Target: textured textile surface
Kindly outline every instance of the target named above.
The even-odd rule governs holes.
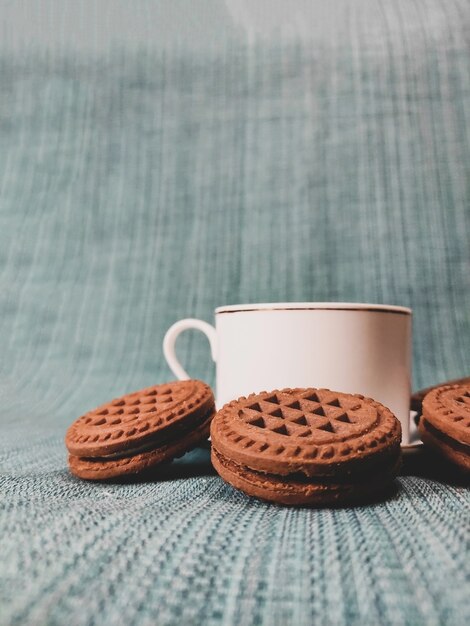
[[[227,486],[211,472],[206,450],[195,452],[174,464],[159,480],[128,484],[93,485],[73,479],[67,472],[63,436],[67,425],[80,413],[119,394],[172,378],[159,348],[166,328],[176,319],[193,315],[211,321],[214,306],[239,302],[339,300],[403,304],[414,308],[414,387],[470,373],[470,7],[465,0],[356,0],[352,2],[235,0],[62,2],[58,0],[15,3],[0,1],[0,624],[232,624],[236,625],[381,624],[470,624],[468,581],[469,496],[466,487],[415,462],[405,467],[395,494],[386,501],[354,509],[284,509],[252,501]],[[214,375],[205,338],[190,332],[178,342],[178,354],[191,373],[210,382]]]

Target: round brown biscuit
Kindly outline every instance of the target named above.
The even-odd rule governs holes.
[[[425,420],[433,427],[448,437],[465,446],[470,446],[470,389],[470,384],[453,384],[442,386],[431,391],[426,395],[423,401],[423,417],[421,421]],[[420,425],[420,431],[424,427]],[[470,447],[468,452],[470,455]]]
[[[413,393],[411,397],[410,408],[415,411],[420,415],[422,414],[422,405],[423,401],[427,394],[433,390],[443,386],[464,385],[470,385],[470,377],[467,377],[456,379],[451,380],[437,384],[431,386],[417,391]]]
[[[362,472],[366,469],[379,471],[388,455],[399,453],[401,437],[400,423],[388,408],[369,398],[324,389],[298,388],[278,390],[251,395],[228,403],[216,415],[211,426],[212,445],[221,455],[253,470],[279,475],[288,475],[299,471],[307,476],[344,476]]]
[[[166,463],[182,455],[193,448],[206,439],[209,433],[211,416],[202,423],[179,440],[165,444],[157,448],[130,456],[119,458],[86,458],[69,455],[69,465],[71,473],[80,478],[99,481],[137,474],[141,473],[160,464]]]
[[[199,380],[186,380],[157,385],[120,397],[89,412],[77,419],[67,431],[65,441],[67,449],[71,455],[83,457],[100,456],[135,448],[155,440],[158,445],[181,436],[189,429],[205,420],[208,414],[215,411],[214,397],[209,386]]]
[[[250,496],[278,504],[318,506],[345,505],[365,502],[385,493],[393,481],[400,465],[399,457],[396,457],[394,465],[386,471],[374,475],[366,481],[353,483],[315,482],[297,481],[258,472],[239,465],[220,455],[213,447],[211,455],[212,462],[219,475],[232,486]]]
[[[468,442],[470,433],[470,384],[447,385],[434,389],[427,394],[423,402],[423,412],[419,424],[419,431],[424,444],[465,473],[470,473],[470,446]]]

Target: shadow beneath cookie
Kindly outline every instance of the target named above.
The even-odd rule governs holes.
[[[136,475],[123,476],[105,482],[112,484],[131,484],[190,478],[215,475],[215,471],[210,460],[210,449],[205,447],[192,450],[181,457],[167,463],[158,465]]]
[[[148,471],[151,475],[155,474],[155,479],[160,480],[169,480],[183,478],[189,478],[203,476],[210,476],[216,474],[210,459],[210,448],[196,448],[189,452],[182,457],[173,461],[173,462],[155,469],[157,471]]]
[[[231,502],[236,505],[253,506],[257,507],[263,505],[267,505],[276,509],[284,509],[293,508],[303,510],[325,510],[360,509],[375,505],[379,505],[398,497],[401,487],[398,481],[393,482],[375,494],[348,499],[343,502],[339,501],[332,503],[312,503],[306,504],[277,502],[257,496],[252,496],[226,482],[221,478],[221,483],[225,487],[213,495],[213,498],[221,502]]]
[[[404,456],[400,476],[414,476],[433,480],[453,486],[469,486],[470,482],[470,476],[464,474],[453,465],[429,450],[423,448],[419,453]]]
[[[398,497],[401,488],[397,481],[394,481],[376,493],[371,495],[364,495],[349,501],[333,503],[334,504],[316,505],[305,505],[298,508],[319,509],[326,509],[339,510],[355,508],[356,509],[363,509],[375,505],[379,505],[385,503]]]
[[[352,506],[356,508],[364,508],[368,506],[382,504],[394,499],[398,498],[401,488],[400,484],[396,479],[392,483],[385,487],[382,491],[375,494],[375,496],[359,501],[355,504],[348,505],[351,507]],[[339,508],[347,508],[345,507],[336,507]]]

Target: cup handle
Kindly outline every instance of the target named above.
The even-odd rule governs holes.
[[[163,351],[167,362],[174,375],[180,380],[186,380],[190,378],[188,374],[184,369],[176,356],[175,349],[176,340],[180,333],[189,329],[195,329],[204,333],[208,338],[210,346],[212,359],[216,362],[216,331],[214,327],[208,323],[204,321],[192,318],[187,318],[174,323],[166,332],[163,342]]]

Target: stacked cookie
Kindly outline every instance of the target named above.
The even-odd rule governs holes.
[[[218,412],[211,425],[212,461],[215,468],[224,480],[247,494],[277,503],[317,505],[357,502],[376,496],[385,490],[393,480],[400,465],[401,451],[401,430],[399,422],[389,409],[369,398],[321,389],[286,389],[250,395],[229,403]]]
[[[465,473],[470,473],[470,383],[446,385],[432,389],[423,399],[422,414],[419,424],[419,431],[424,444]]]
[[[214,398],[211,389],[202,381],[188,380],[153,386],[118,398],[87,413],[76,420],[67,431],[65,440],[69,455],[69,466],[72,473],[81,478],[92,480],[104,480],[129,475],[134,475],[179,456],[196,446],[208,437],[210,424],[215,412]]]

